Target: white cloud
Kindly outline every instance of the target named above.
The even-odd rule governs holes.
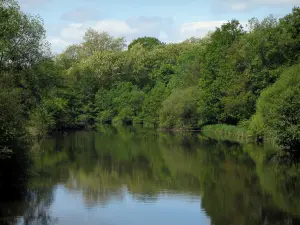
[[[158,37],[159,40],[163,42],[168,42],[169,38],[169,36],[166,32],[162,30],[161,32],[160,30],[160,33]]]
[[[127,42],[130,43],[134,39],[138,37],[145,36],[149,36],[160,37],[164,41],[168,41],[168,37],[174,37],[176,40],[175,30],[173,27],[173,22],[171,19],[167,19],[156,17],[138,17],[136,18],[131,18],[127,20],[109,20],[87,21],[80,23],[69,23],[59,31],[59,35],[54,40],[52,37],[53,49],[58,49],[57,47],[60,43],[64,48],[66,43],[74,44],[81,42],[85,32],[88,28],[92,28],[100,32],[103,31],[107,32],[111,35],[118,37],[122,36],[126,38]]]
[[[54,54],[55,53],[59,53],[63,51],[65,49],[70,45],[73,43],[66,41],[59,37],[48,37],[47,39],[50,44],[51,44],[51,48]]]
[[[128,44],[134,39],[139,37],[148,36],[157,37],[162,41],[167,43],[172,42],[179,42],[191,37],[203,37],[210,31],[214,31],[216,27],[219,27],[228,21],[203,21],[193,22],[176,25],[172,19],[167,19],[155,17],[139,17],[137,18],[133,18],[126,20],[109,20],[89,21],[82,23],[71,23],[67,25],[60,30],[59,36],[55,37],[53,36],[49,39],[53,46],[52,48],[56,50],[64,49],[67,45],[80,43],[86,30],[90,27],[98,31],[105,31],[116,37],[124,36]]]
[[[75,42],[78,41],[82,40],[83,34],[84,36],[85,31],[87,28],[84,24],[76,23],[72,23],[68,25],[67,26],[67,27],[62,28],[61,33],[60,31],[60,36],[64,39]]]
[[[63,28],[60,33],[61,37],[64,39],[75,42],[81,41],[84,34],[87,29],[90,28],[94,29],[100,32],[107,32],[112,35],[115,36],[125,36],[123,37],[131,36],[139,31],[138,30],[138,29],[130,27],[125,21],[119,20],[101,20],[99,21],[93,22],[77,23],[73,23],[66,26],[68,27]]]
[[[203,21],[201,22],[195,22],[185,23],[181,25],[180,30],[180,34],[182,39],[186,39],[193,36],[198,37],[202,37],[206,35],[209,31],[214,31],[216,27],[220,27],[223,24],[227,22],[228,21]]]
[[[293,6],[299,4],[300,4],[300,0],[226,0],[228,1],[220,0],[215,0],[217,1],[213,1],[213,7],[218,9],[222,11],[243,11],[250,10],[261,7],[274,7],[289,6]]]
[[[137,30],[135,34],[130,37],[132,39],[143,36],[147,36],[160,37],[160,36],[165,39],[167,37],[172,38],[177,36],[176,31],[177,28],[175,27],[173,19],[169,18],[155,17],[132,17],[134,18],[130,18],[126,21],[129,26]]]
[[[138,30],[139,29],[130,27],[127,22],[120,20],[101,20],[103,21],[99,21],[94,25],[90,27],[98,31],[105,31],[115,36],[125,36],[134,34],[138,32]]]

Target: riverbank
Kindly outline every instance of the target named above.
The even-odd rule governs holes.
[[[223,124],[217,124],[213,125],[209,125],[205,126],[201,129],[201,133],[205,135],[206,136],[221,140],[232,140],[242,142],[255,142],[257,141],[256,137],[253,136],[249,134],[248,130],[244,127],[235,126],[231,125]]]

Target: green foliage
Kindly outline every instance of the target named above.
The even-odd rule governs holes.
[[[27,144],[25,144],[27,135],[24,124],[23,110],[22,108],[19,90],[15,89],[15,90],[5,88],[0,84],[0,142],[0,158],[4,158],[8,156],[9,153],[14,152],[18,149],[22,147],[26,149]]]
[[[261,114],[257,113],[256,114],[252,116],[248,125],[248,129],[250,134],[254,136],[258,139],[266,138],[269,137],[270,139],[271,135],[272,134],[268,134],[267,136],[267,131],[268,133],[266,126],[264,122],[264,120]]]
[[[194,86],[186,89],[178,91],[173,92],[162,104],[162,108],[159,115],[159,123],[161,127],[166,128],[181,128],[190,129],[197,128],[198,123],[197,100],[196,96],[197,90]]]
[[[203,127],[203,131],[206,132],[218,132],[223,133],[221,132],[227,133],[225,132],[232,133],[246,133],[247,131],[244,127],[232,126],[233,125],[221,124],[216,124],[214,125],[208,125]]]
[[[31,115],[30,122],[29,132],[35,137],[40,138],[45,136],[49,133],[48,132],[55,128],[55,121],[53,115],[44,108],[41,107],[34,110]]]
[[[40,18],[31,16],[20,11],[20,8],[14,0],[2,0],[0,3],[0,28],[1,32],[0,41],[0,52],[1,56],[0,61],[0,67],[1,71],[19,71],[18,74],[13,74],[16,76],[23,72],[22,69],[25,69],[39,62],[48,52],[48,44],[44,41],[45,35],[45,31],[41,23]]]
[[[161,109],[163,100],[163,96],[165,95],[165,84],[163,83],[157,83],[154,87],[145,97],[145,99],[142,106],[142,111],[143,119],[144,123],[148,126],[153,126],[157,127],[159,123],[159,110]]]
[[[275,83],[285,68],[297,63],[299,40],[297,34],[299,9],[294,8],[292,13],[279,20],[271,16],[260,21],[254,18],[249,21],[249,31],[245,31],[239,21],[235,20],[229,21],[209,34],[204,39],[191,38],[179,44],[163,44],[155,38],[145,37],[134,40],[128,47],[128,51],[122,51],[121,44],[111,44],[115,42],[121,43],[121,39],[116,39],[106,34],[88,30],[83,43],[76,46],[71,46],[56,59],[57,67],[65,70],[70,82],[69,87],[73,96],[67,106],[77,110],[72,115],[78,123],[91,124],[96,122],[107,123],[142,123],[147,126],[162,127],[172,129],[193,129],[209,124],[226,124],[233,125],[242,124],[248,128],[251,134],[262,137],[263,133],[267,132],[266,125],[262,124],[263,116],[255,116],[257,100],[263,90]]]
[[[44,98],[40,105],[32,112],[30,119],[30,131],[32,135],[38,137],[42,137],[47,134],[52,130],[61,129],[67,126],[67,124],[65,124],[67,121],[68,114],[67,113],[67,104],[68,104],[66,100],[61,98],[52,96],[51,98]]]
[[[149,49],[151,49],[155,47],[164,44],[157,39],[158,38],[152,37],[142,37],[137,39],[136,39],[131,42],[128,47],[128,50],[130,50],[133,46],[137,44],[141,44],[144,48]]]
[[[55,130],[93,126],[97,123],[107,123],[126,124],[135,123],[171,129],[194,129],[209,124],[224,124],[235,125],[243,123],[256,136],[274,135],[287,141],[279,141],[283,146],[296,145],[293,140],[298,138],[297,125],[288,128],[266,120],[265,115],[259,112],[267,100],[257,104],[258,99],[263,91],[278,80],[285,69],[299,63],[300,40],[299,35],[299,8],[295,7],[292,12],[279,20],[271,16],[260,21],[254,18],[249,21],[249,28],[246,32],[238,20],[232,20],[215,29],[203,38],[191,38],[179,44],[165,44],[153,37],[143,37],[135,39],[125,51],[125,39],[121,37],[114,37],[105,32],[99,32],[90,28],[85,32],[82,43],[69,46],[65,51],[54,58],[49,53],[44,30],[39,18],[23,13],[17,3],[12,0],[3,0],[0,6],[0,45],[0,79],[3,83],[4,90],[18,90],[22,117],[30,121],[31,133],[41,136]],[[299,105],[278,102],[288,110],[297,112]],[[292,90],[287,88],[282,91],[287,95],[297,94],[297,92],[288,93]],[[256,105],[260,106],[255,117]],[[280,114],[274,114],[274,121]]]
[[[250,134],[249,136],[249,132],[245,127],[241,126],[235,126],[224,124],[217,124],[213,125],[207,125],[202,127],[201,129],[201,133],[206,136],[211,137],[218,140],[225,140],[236,141],[240,143],[247,143],[255,141],[255,137],[254,139]]]
[[[204,54],[202,74],[199,84],[201,98],[201,102],[199,104],[199,109],[202,119],[203,123],[209,122],[214,123],[219,122],[230,123],[234,122],[231,118],[227,118],[222,116],[224,107],[221,101],[228,84],[229,86],[228,77],[228,64],[229,50],[232,45],[236,42],[240,40],[245,34],[242,27],[238,21],[234,20],[223,25],[210,35],[210,41],[207,46],[206,50]]]
[[[294,150],[300,150],[300,75],[300,65],[298,65],[288,69],[283,73],[278,81],[273,85],[264,91],[258,101],[257,106],[257,113],[256,117],[261,118],[267,133],[263,132],[265,136],[268,132],[269,133],[273,134],[277,141],[280,146],[281,144],[284,148]],[[253,123],[256,121],[254,119]]]
[[[298,61],[300,56],[300,36],[300,8],[298,7],[294,7],[291,13],[280,19],[280,25],[285,32],[291,37],[287,47],[288,51],[285,53],[287,58],[292,62],[294,61]]]
[[[111,122],[112,120],[116,123],[132,123],[141,112],[142,108],[142,103],[144,99],[144,92],[138,89],[138,87],[129,82],[121,82],[115,84],[113,88],[109,90],[99,90],[96,96],[95,104],[99,112],[98,118],[100,122]]]
[[[45,65],[50,59],[48,44],[45,40],[45,31],[42,25],[40,18],[23,13],[15,0],[2,0],[0,3],[0,28],[1,32],[0,37],[0,105],[0,156],[2,159],[4,153],[10,153],[15,154],[19,151],[27,151],[29,142],[27,138],[29,138],[25,126],[28,116],[35,105],[39,102],[42,93],[46,88],[46,86],[53,87],[49,80],[54,80],[51,73],[46,72]]]
[[[84,50],[84,52],[88,55],[92,55],[97,52],[104,51],[120,51],[124,49],[125,45],[125,37],[115,38],[114,37],[105,32],[100,32],[100,33],[90,28],[85,32],[83,39],[85,41],[82,46]]]
[[[81,46],[82,45],[69,45],[66,50],[62,53],[56,57],[56,62],[60,65],[61,69],[68,69],[72,67],[75,63],[80,63],[78,62],[84,58],[84,55],[83,50]]]

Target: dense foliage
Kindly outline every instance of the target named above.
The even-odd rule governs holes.
[[[257,103],[257,113],[252,122],[254,124],[259,123],[262,129],[257,131],[268,136],[273,135],[282,146],[289,149],[300,149],[300,77],[300,64],[284,72],[275,84],[263,91],[263,92]],[[261,118],[261,121],[256,121],[257,118]]]
[[[55,57],[50,56],[44,37],[44,31],[40,19],[21,12],[18,5],[12,0],[6,0],[0,2],[0,79],[1,83],[0,100],[0,118],[1,126],[0,149],[10,149],[10,142],[24,136],[27,130],[36,136],[42,136],[54,130],[93,126],[100,123],[139,124],[170,129],[197,129],[208,124],[246,125],[255,135],[265,137],[272,134],[281,145],[288,149],[299,150],[299,81],[300,66],[294,66],[299,64],[300,36],[300,8],[296,8],[288,15],[279,20],[271,16],[261,21],[256,18],[249,20],[247,32],[237,20],[229,21],[202,39],[192,38],[177,44],[165,44],[153,37],[143,37],[133,41],[125,51],[126,41],[121,37],[113,37],[106,33],[88,29],[83,38],[83,44],[69,46],[63,53]]]
[[[27,148],[25,122],[29,115],[31,110],[35,108],[40,101],[42,92],[45,90],[51,75],[41,69],[42,65],[46,63],[50,59],[47,44],[44,40],[44,29],[39,19],[23,13],[15,2],[11,0],[5,0],[0,2],[0,95],[0,158],[7,158],[12,151]],[[51,84],[56,82],[55,78]]]

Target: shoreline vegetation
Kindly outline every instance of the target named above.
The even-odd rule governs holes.
[[[204,126],[201,132],[206,135],[214,134],[218,136],[222,135],[228,137],[233,137],[234,139],[238,138],[239,139],[245,140],[250,142],[254,142],[256,141],[256,137],[250,134],[249,135],[249,131],[243,127],[234,126],[230,125],[222,124],[217,124],[215,125],[210,125]]]
[[[290,152],[300,150],[300,7],[294,7],[289,14],[279,19],[269,16],[261,20],[255,18],[249,19],[247,31],[236,19],[227,22],[202,38],[192,37],[180,43],[166,44],[153,37],[141,37],[133,40],[127,47],[125,37],[114,37],[105,32],[89,29],[85,32],[82,43],[69,46],[61,54],[53,55],[46,40],[45,31],[40,18],[22,12],[17,2],[13,0],[5,0],[0,2],[0,26],[2,32],[0,38],[0,155],[22,148],[26,151],[31,137],[41,138],[54,131],[81,128],[95,128],[100,124],[117,124],[124,125],[141,124],[161,130],[190,131],[201,130],[205,133],[213,133],[241,138],[252,138],[256,141],[274,140],[281,149]]]

